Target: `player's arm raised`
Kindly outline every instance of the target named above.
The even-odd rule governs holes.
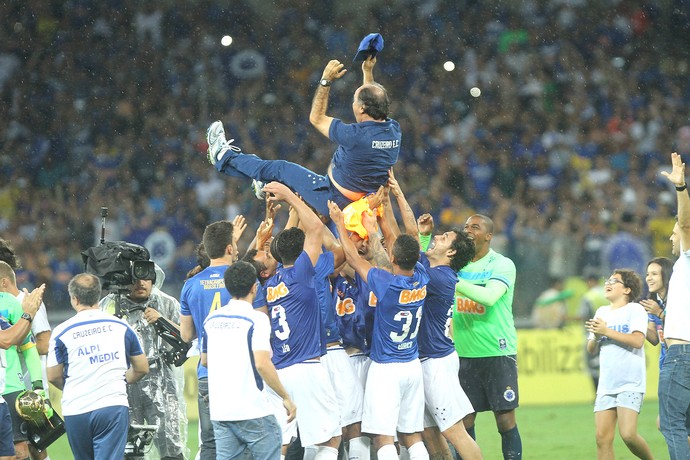
[[[347,261],[354,270],[366,281],[369,270],[374,267],[359,255],[354,243],[347,237],[347,230],[344,223],[342,212],[338,206],[338,205],[330,201],[328,203],[330,216],[337,228],[341,245],[343,248]]]
[[[331,60],[324,69],[321,80],[329,82],[329,86],[324,86],[319,83],[313,100],[309,119],[311,124],[322,134],[326,137],[329,137],[329,130],[333,118],[326,115],[330,85],[331,82],[343,76],[347,71],[342,63],[336,60]]]
[[[314,266],[321,252],[323,228],[323,224],[317,215],[291,190],[284,184],[277,182],[272,182],[264,186],[264,191],[273,195],[270,199],[274,201],[284,201],[290,205],[296,211],[305,234],[304,250],[309,256]]]

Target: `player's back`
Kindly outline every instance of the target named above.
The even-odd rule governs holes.
[[[279,268],[274,276],[266,282],[266,297],[271,319],[273,360],[275,367],[279,369],[310,359],[320,357],[323,353],[321,337],[321,317],[318,299],[314,281],[315,271],[311,261],[306,252],[302,252],[293,266]]]

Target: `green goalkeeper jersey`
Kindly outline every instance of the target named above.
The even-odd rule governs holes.
[[[34,336],[30,331],[19,346],[14,345],[6,350],[6,375],[5,388],[2,394],[25,390],[26,388],[23,378],[22,364],[20,360],[19,353],[24,355],[25,362],[30,374],[32,381],[40,381],[42,378],[41,363],[35,344]],[[10,325],[14,325],[20,320],[23,310],[19,301],[12,295],[8,293],[0,293],[0,318],[4,319]]]
[[[458,273],[458,278],[472,285],[461,293],[461,284],[457,287],[453,314],[452,327],[456,351],[460,357],[473,358],[517,355],[517,339],[512,310],[516,269],[512,260],[490,249],[486,255],[476,262],[471,262]],[[487,285],[499,283],[507,288],[495,301],[496,294],[484,289]],[[475,285],[478,289],[472,289]]]

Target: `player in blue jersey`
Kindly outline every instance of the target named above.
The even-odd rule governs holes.
[[[101,293],[100,279],[91,274],[84,273],[75,276],[68,284],[70,299],[76,315],[55,327],[50,341],[47,373],[50,382],[62,391],[62,412],[69,443],[75,460],[100,459],[123,459],[129,425],[129,408],[126,383],[135,383],[149,372],[148,362],[135,332],[125,321],[101,311],[98,304]]]
[[[481,451],[475,440],[468,434],[462,421],[465,416],[474,412],[472,405],[457,379],[459,365],[450,331],[457,273],[472,260],[475,254],[474,242],[467,233],[456,228],[432,237],[433,219],[430,214],[424,214],[415,220],[414,214],[391,170],[389,180],[390,193],[396,197],[406,232],[417,238],[423,251],[420,255],[420,261],[427,270],[430,277],[418,339],[419,355],[422,363],[426,407],[424,439],[430,453],[451,457],[445,440],[449,441],[464,460],[482,459]],[[392,211],[388,194],[383,204],[388,211]]]
[[[329,202],[330,216],[337,228],[347,261],[368,284],[377,300],[370,355],[372,362],[369,370],[365,389],[362,431],[374,435],[375,449],[380,460],[390,460],[399,458],[393,441],[397,430],[401,444],[407,448],[411,459],[428,459],[428,453],[422,441],[422,434],[424,422],[424,397],[421,365],[418,358],[417,337],[429,277],[425,268],[419,262],[419,242],[409,235],[400,235],[391,246],[390,256],[393,267],[393,273],[377,268],[360,256],[353,242],[347,236],[342,212],[336,203]]]
[[[238,257],[237,243],[246,225],[242,216],[236,216],[233,222],[225,221],[220,221],[207,225],[202,238],[205,250],[210,260],[210,266],[188,279],[183,286],[180,298],[180,330],[183,341],[190,342],[196,338],[203,340],[203,323],[210,311],[217,310],[230,301],[230,295],[225,287],[223,275],[228,266],[232,264]],[[199,363],[197,370],[198,382],[198,399],[199,421],[201,431],[200,442],[201,459],[215,459],[216,455],[213,428],[210,417],[208,401],[208,373],[206,368]]]
[[[398,122],[388,117],[390,102],[385,88],[374,81],[373,70],[377,59],[369,58],[361,64],[364,75],[363,84],[355,92],[352,106],[356,123],[348,124],[326,115],[330,85],[332,81],[343,76],[346,71],[341,63],[335,60],[330,61],[325,68],[315,94],[310,114],[310,121],[318,131],[338,145],[326,175],[320,175],[297,164],[281,160],[264,160],[254,155],[242,154],[241,148],[232,144],[234,138],[227,142],[222,122],[216,121],[208,128],[207,135],[209,160],[219,171],[231,176],[244,177],[264,182],[277,181],[287,185],[295,191],[310,205],[324,216],[328,215],[327,200],[335,201],[341,208],[376,191],[387,183],[388,171],[397,161],[400,152],[401,132]]]
[[[277,182],[272,182],[263,187],[273,201],[285,201],[295,210],[304,229],[295,227],[284,230],[276,237],[276,249],[283,263],[278,268],[275,275],[266,281],[266,298],[271,320],[273,361],[281,379],[290,395],[300,409],[297,414],[297,422],[303,447],[316,449],[319,458],[336,460],[337,456],[341,430],[337,402],[326,369],[319,360],[325,352],[321,337],[321,317],[315,279],[315,266],[321,253],[323,223],[302,200],[285,185]],[[284,416],[278,410],[276,414],[284,430],[283,443],[286,448],[294,428],[286,424]]]

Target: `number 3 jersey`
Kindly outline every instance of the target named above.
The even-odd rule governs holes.
[[[279,267],[275,275],[266,282],[266,300],[271,319],[271,328],[272,332],[271,343],[273,353],[272,360],[276,368],[279,369],[311,359],[320,357],[323,353],[321,338],[321,316],[315,284],[315,269],[307,253],[303,251],[292,267]]]
[[[376,363],[397,363],[413,361],[418,358],[417,336],[419,329],[429,276],[427,271],[421,264],[417,262],[412,276],[394,275],[384,270],[376,268],[370,269],[367,275],[367,282],[377,300],[370,353],[370,358]]]

